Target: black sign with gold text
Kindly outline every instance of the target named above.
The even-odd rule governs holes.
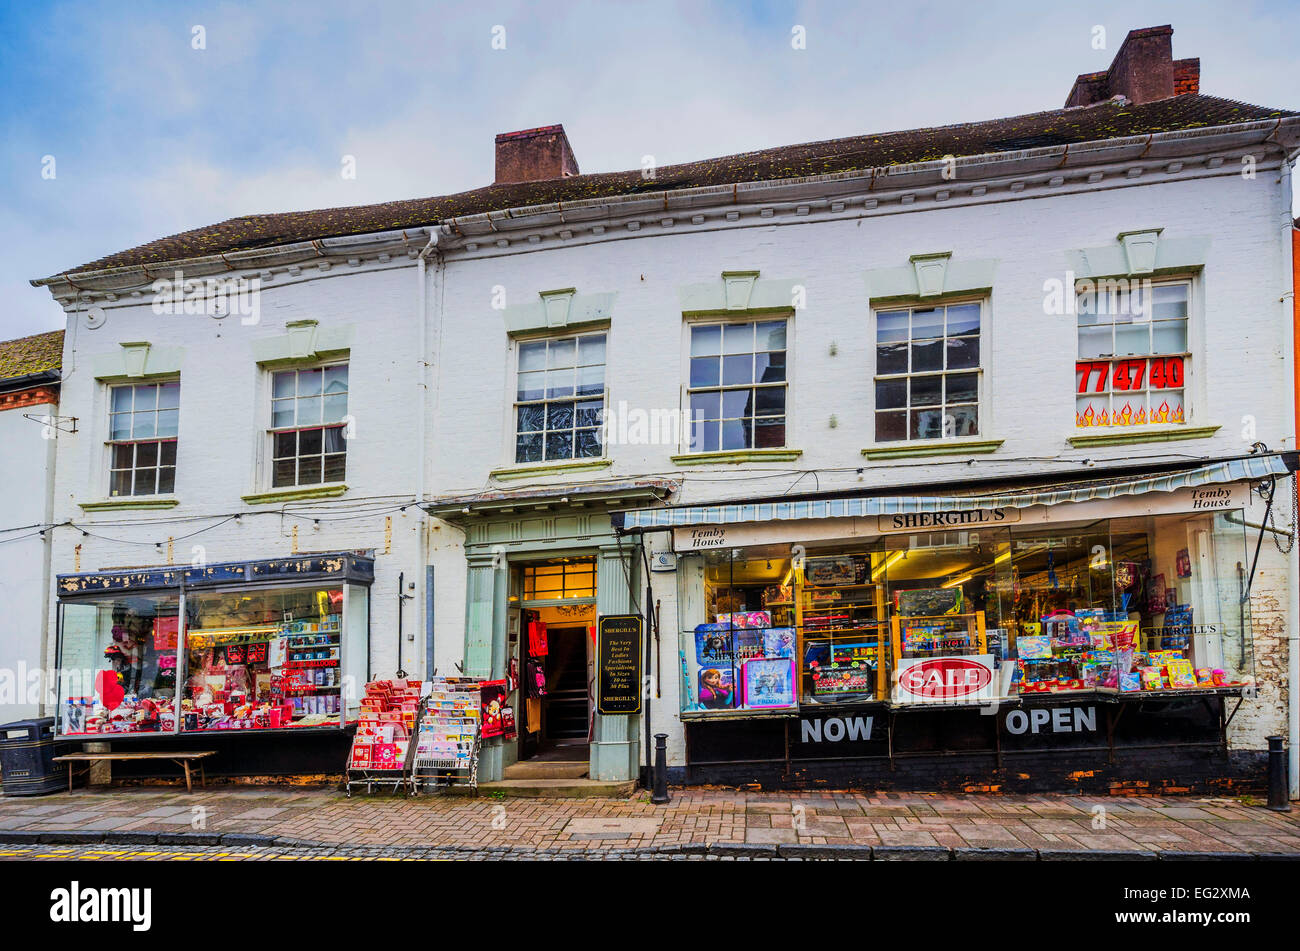
[[[636,714],[641,712],[642,657],[643,653],[642,618],[638,615],[611,615],[599,617],[597,640],[597,711],[603,714]]]

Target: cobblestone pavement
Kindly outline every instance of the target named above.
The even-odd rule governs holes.
[[[654,856],[698,856],[708,858],[957,858],[993,855],[1016,858],[1065,858],[1082,853],[1136,858],[1300,856],[1300,809],[1280,814],[1236,799],[979,795],[835,792],[763,793],[733,789],[695,788],[674,790],[671,804],[656,807],[643,792],[629,799],[547,799],[446,796],[348,798],[333,789],[231,787],[184,793],[149,786],[24,798],[0,797],[0,851],[14,853],[0,858],[29,858],[71,848],[75,857],[154,857],[120,852],[184,849],[215,857],[273,857],[266,851],[352,850],[383,847],[388,855],[419,858]]]
[[[0,861],[103,861],[108,860],[213,862],[218,861],[418,861],[556,860],[717,861],[777,861],[778,856],[729,856],[694,853],[663,853],[650,850],[602,849],[577,851],[499,850],[454,850],[431,848],[425,849],[405,847],[317,848],[250,847],[241,849],[218,846],[161,846],[141,848],[102,846],[77,846],[38,845],[29,847],[0,848]]]

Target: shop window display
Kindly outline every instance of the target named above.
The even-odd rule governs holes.
[[[179,598],[175,596],[138,596],[134,595],[70,602],[62,605],[60,689],[63,734],[130,733],[170,732],[174,730],[178,650]]]
[[[341,620],[344,593],[341,588],[297,588],[191,593],[187,597],[186,677],[181,706],[183,730],[250,729],[338,725],[342,711]]]
[[[996,526],[975,530],[889,535],[852,545],[820,543],[761,546],[684,555],[679,567],[680,601],[688,618],[704,616],[703,622],[681,633],[682,712],[700,714],[852,703],[982,703],[1015,696],[1108,692],[1133,695],[1242,687],[1254,681],[1246,571],[1250,563],[1240,511],[1103,519],[1090,522]],[[794,689],[768,706],[769,688],[757,688],[759,675],[782,679],[789,659]]]
[[[781,573],[789,570],[789,549],[711,552],[695,566],[702,582],[700,589],[706,600],[707,621],[682,634],[681,670],[684,709],[704,711],[731,711],[789,709],[796,705],[797,684],[795,668],[798,640],[793,624],[792,589]]]

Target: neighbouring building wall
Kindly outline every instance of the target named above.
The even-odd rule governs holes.
[[[51,387],[13,395],[0,406],[0,444],[3,448],[5,489],[0,495],[0,528],[18,530],[0,534],[0,602],[5,620],[0,632],[0,724],[41,714],[40,693],[42,657],[51,587],[48,534],[40,535],[39,527],[50,522],[51,487],[53,479],[55,443],[45,425],[24,415],[44,417],[58,413],[57,395]]]
[[[317,273],[310,265],[294,278],[279,270],[260,290],[260,315],[254,324],[238,317],[154,314],[147,288],[142,301],[124,297],[107,306],[104,325],[89,330],[82,315],[71,315],[64,359],[64,412],[81,418],[78,433],[59,435],[53,521],[75,523],[54,533],[54,573],[89,572],[129,566],[209,563],[274,558],[299,553],[346,550],[374,554],[375,580],[371,593],[371,675],[392,677],[398,667],[398,579],[401,572],[414,600],[404,601],[402,663],[412,676],[423,674],[425,571],[420,554],[424,515],[412,503],[418,490],[416,446],[423,393],[419,379],[416,267],[404,258],[389,265]],[[349,364],[348,413],[353,431],[347,443],[346,492],[333,498],[244,498],[272,491],[269,469],[269,365],[258,362],[283,349],[295,323],[315,320],[313,353],[345,356]],[[181,381],[175,505],[162,509],[120,508],[86,511],[82,503],[109,502],[106,447],[107,382],[144,382],[176,375]],[[143,378],[111,376],[115,360],[120,370],[124,343],[151,342]],[[53,664],[54,605],[46,651]]]

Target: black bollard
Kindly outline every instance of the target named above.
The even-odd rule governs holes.
[[[667,733],[658,733],[654,736],[656,741],[653,786],[651,802],[655,804],[664,804],[670,802],[670,797],[667,787],[666,747]]]
[[[1267,738],[1269,747],[1268,786],[1268,808],[1273,811],[1286,812],[1290,811],[1288,783],[1287,753],[1284,747],[1284,736],[1271,736]]]

